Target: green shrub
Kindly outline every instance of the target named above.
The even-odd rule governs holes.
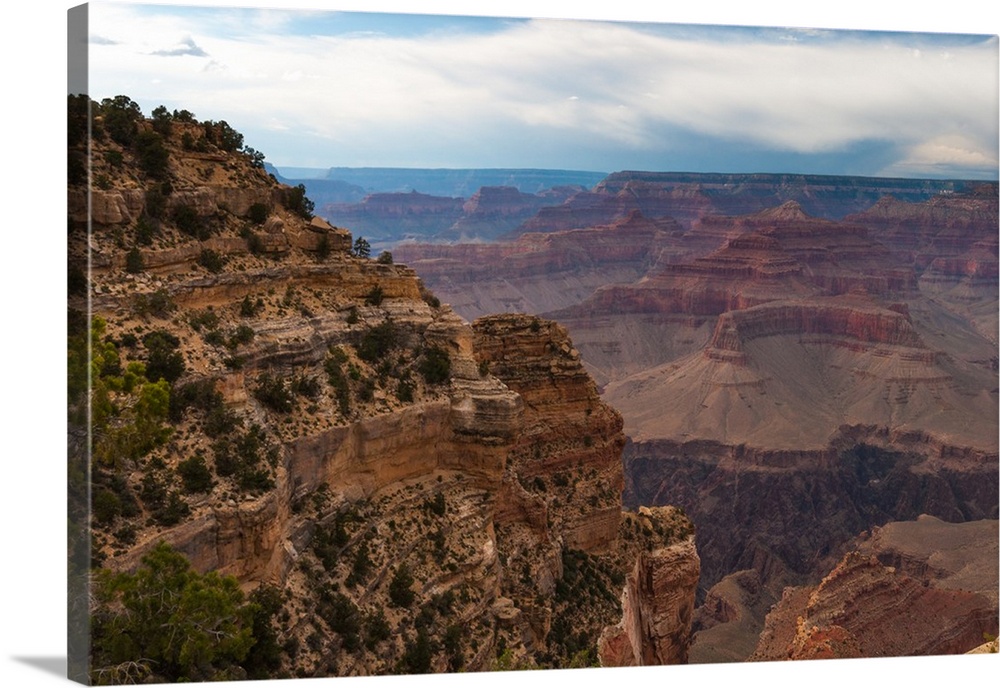
[[[177,471],[182,481],[186,493],[206,493],[211,491],[214,485],[210,471],[202,455],[198,454],[178,463]]]
[[[351,400],[349,383],[343,369],[343,364],[348,360],[342,349],[334,348],[324,363],[324,367],[329,382],[334,391],[341,414],[345,416],[350,412],[350,404]]]
[[[148,246],[152,244],[154,236],[157,232],[157,227],[145,216],[141,216],[136,225],[136,242],[141,245]]]
[[[144,263],[141,251],[137,247],[133,247],[126,255],[126,264],[125,266],[126,272],[133,274],[142,272],[144,268]]]
[[[155,179],[165,179],[169,172],[168,164],[169,160],[169,153],[163,142],[163,136],[155,131],[143,131],[135,138],[135,146],[140,166],[147,175]]]
[[[365,638],[365,645],[370,651],[374,651],[378,643],[387,640],[391,637],[391,629],[383,611],[380,609],[375,612],[368,614],[365,618],[364,632]]]
[[[414,582],[413,577],[405,561],[396,570],[390,582],[388,591],[391,603],[395,606],[405,608],[409,608],[413,603],[415,599],[415,593],[411,588]]]
[[[102,525],[109,525],[121,512],[121,501],[115,493],[106,489],[95,490],[92,500],[92,508],[94,517],[97,522]]]
[[[316,250],[317,258],[321,261],[325,261],[331,253],[332,249],[330,239],[328,234],[324,233],[318,241]]]
[[[313,218],[314,204],[305,194],[305,188],[304,184],[300,184],[295,187],[287,189],[284,196],[284,204],[287,209],[297,214],[304,219],[309,220]]]
[[[357,347],[358,356],[363,360],[370,363],[380,360],[391,350],[398,345],[398,334],[392,321],[387,320],[382,323],[369,329],[363,334]]]
[[[321,590],[318,608],[319,614],[332,630],[340,635],[345,649],[352,652],[360,647],[361,614],[356,604],[344,594],[333,590],[330,586],[326,586]]]
[[[262,492],[273,487],[274,483],[269,467],[276,465],[278,457],[278,449],[268,440],[267,436],[259,425],[254,424],[244,432],[236,435],[224,434],[213,443],[216,473],[222,477],[234,477],[240,489],[251,492]]]
[[[167,682],[185,682],[232,678],[232,668],[245,660],[255,644],[254,605],[246,604],[237,579],[212,572],[202,575],[191,569],[189,562],[166,543],[160,542],[145,556],[135,572],[114,573],[108,570],[98,571],[95,577],[95,608],[92,618],[91,637],[92,683],[142,683],[157,679]]]
[[[242,323],[241,325],[237,326],[229,338],[227,345],[230,349],[234,349],[241,345],[249,344],[253,339],[255,335],[253,328]]]
[[[112,168],[117,168],[122,166],[124,159],[122,153],[117,150],[109,150],[104,153],[104,159]]]
[[[145,212],[149,217],[157,219],[163,218],[166,210],[166,196],[158,185],[157,186],[146,190],[145,197]]]
[[[251,318],[256,316],[264,307],[264,301],[260,298],[256,299],[256,301],[251,300],[250,296],[246,295],[242,301],[240,307],[240,316],[246,318]]]
[[[375,306],[379,306],[383,302],[384,296],[384,291],[380,285],[375,285],[368,293],[365,297],[365,301],[366,305]]]
[[[188,322],[193,329],[197,332],[201,332],[203,328],[208,331],[214,330],[218,327],[220,320],[216,312],[210,308],[200,311],[194,311],[188,317]]]
[[[199,240],[207,240],[211,235],[211,230],[197,213],[193,207],[185,204],[180,204],[175,207],[171,215],[171,219],[180,231]]]
[[[251,222],[256,225],[262,225],[266,220],[270,211],[266,204],[258,202],[251,205],[248,211],[248,217]]]
[[[424,351],[423,358],[419,364],[418,369],[427,383],[432,385],[441,384],[447,381],[450,377],[450,357],[446,351],[438,347],[434,346]]]
[[[224,256],[215,250],[209,249],[202,249],[197,260],[198,264],[213,273],[220,273],[223,269],[226,261]]]
[[[147,350],[146,373],[147,380],[155,381],[162,379],[171,384],[177,380],[185,371],[184,357],[178,349],[180,341],[176,336],[166,330],[158,330],[147,334],[143,338],[143,343]]]
[[[369,242],[363,237],[359,236],[353,243],[352,255],[357,257],[366,259],[370,257],[371,247]]]
[[[106,98],[101,101],[100,112],[103,117],[103,128],[113,140],[123,146],[130,146],[137,136],[138,124],[143,118],[141,108],[127,96],[120,95],[113,98]]]
[[[271,409],[278,412],[287,413],[292,411],[294,403],[294,398],[284,380],[267,372],[258,375],[253,391],[254,397]]]
[[[321,391],[319,380],[315,377],[303,375],[300,375],[293,379],[291,387],[294,393],[312,400],[316,400],[319,396]]]
[[[148,294],[139,294],[134,297],[133,302],[133,307],[136,313],[141,316],[152,315],[159,318],[166,318],[177,306],[166,289],[162,288]]]

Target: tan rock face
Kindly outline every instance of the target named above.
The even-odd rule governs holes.
[[[89,294],[76,291],[71,301],[86,332],[85,306],[92,305],[106,362],[99,371],[115,424],[101,430],[97,442],[131,423],[137,388],[155,384],[139,374],[161,372],[171,403],[149,431],[150,445],[130,454],[113,444],[96,459],[93,488],[103,506],[90,515],[95,561],[111,571],[134,570],[151,547],[164,540],[186,556],[196,570],[234,575],[247,593],[264,584],[283,590],[278,632],[282,671],[308,676],[381,674],[406,669],[418,641],[442,648],[421,671],[489,670],[502,661],[521,666],[562,667],[595,663],[600,632],[622,619],[620,590],[629,588],[637,662],[683,662],[698,574],[690,521],[666,507],[636,516],[622,513],[622,417],[601,400],[564,328],[550,321],[507,315],[470,325],[428,293],[412,268],[351,255],[351,234],[284,205],[290,195],[242,155],[210,147],[192,152],[180,137],[203,130],[186,124],[164,138],[172,187],[157,222],[138,222],[163,186],[136,166],[133,153],[104,140],[121,158],[121,167],[99,168],[111,184],[88,233],[87,218],[71,217],[71,259],[94,258]],[[157,347],[170,349],[169,362],[156,361]],[[361,619],[353,637],[343,617]],[[142,265],[125,257],[137,245]],[[79,188],[70,213],[80,213]]]
[[[508,458],[508,469],[545,499],[554,530],[562,532],[567,547],[587,551],[597,551],[608,548],[617,536],[623,482],[620,457],[624,442],[619,414],[600,400],[595,385],[586,372],[564,329],[556,324],[527,316],[505,315],[479,319],[474,324],[477,357],[482,365],[520,395],[524,404],[523,426]],[[562,488],[571,485],[569,497]]]
[[[637,552],[622,595],[623,616],[618,625],[605,629],[599,644],[599,655],[604,666],[630,666],[687,663],[694,606],[694,591],[697,587],[700,573],[700,561],[691,538],[671,542],[662,540],[662,523],[671,519],[671,513],[644,507],[636,514],[629,514],[625,532],[636,530],[656,533],[649,542],[646,550]]]
[[[983,595],[965,590],[947,590],[920,581],[879,563],[875,557],[851,552],[806,596],[787,594],[768,616],[758,649],[750,659],[756,660],[927,655],[963,653],[981,644],[985,633],[995,634],[997,610]],[[791,626],[796,630],[787,643]]]

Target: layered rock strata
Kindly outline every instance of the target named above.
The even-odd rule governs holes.
[[[518,315],[486,319],[471,327],[424,288],[412,268],[354,254],[351,233],[309,216],[302,198],[259,171],[249,156],[204,145],[211,157],[180,155],[193,143],[184,133],[215,131],[208,125],[161,132],[173,200],[157,210],[164,187],[136,166],[133,151],[106,138],[94,144],[98,160],[122,163],[96,169],[123,201],[105,204],[91,223],[71,216],[71,258],[95,266],[72,291],[71,361],[85,373],[71,418],[94,402],[93,461],[92,566],[116,572],[134,571],[160,542],[181,553],[196,571],[236,576],[243,591],[276,590],[278,605],[270,630],[280,651],[275,670],[306,676],[471,670],[516,666],[558,667],[596,663],[599,634],[622,618],[620,594],[628,571],[655,567],[658,585],[633,584],[631,597],[645,621],[633,639],[647,661],[683,661],[691,614],[697,577],[691,525],[681,513],[666,508],[636,519],[622,513],[621,416],[601,400],[565,330],[553,322]],[[669,562],[642,558],[655,547],[675,551]]]
[[[672,220],[653,221],[635,212],[611,225],[539,234],[525,234],[506,242],[446,245],[404,244],[394,249],[394,256],[412,267],[438,296],[463,316],[471,320],[489,313],[502,312],[541,313],[579,303],[599,287],[610,282],[633,282],[641,277],[680,230]]]
[[[877,530],[854,551],[847,554],[815,588],[788,589],[769,615],[752,660],[953,654],[970,651],[981,644],[985,634],[996,635],[997,621],[996,575],[996,521],[948,524],[924,515],[916,521],[893,523]],[[976,531],[987,531],[985,541]],[[902,567],[889,564],[896,560]]]

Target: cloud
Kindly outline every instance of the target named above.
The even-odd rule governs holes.
[[[999,162],[995,149],[990,151],[978,143],[959,134],[949,134],[916,143],[907,150],[904,157],[882,171],[887,176],[902,175],[900,176],[952,175],[963,170],[997,170]]]
[[[117,45],[118,42],[102,36],[96,35],[91,35],[88,39],[89,43],[96,45]]]
[[[160,56],[184,56],[209,57],[208,53],[198,46],[190,36],[180,40],[180,46],[170,49],[153,50],[150,54]]]
[[[497,22],[491,31],[433,31],[413,34],[382,32],[376,14],[363,27],[356,16],[339,31],[335,12],[292,22],[282,13],[143,14],[117,9],[99,24],[100,34],[122,42],[93,57],[91,84],[116,93],[129,86],[136,101],[158,104],[168,96],[201,115],[243,122],[241,131],[271,137],[277,120],[302,137],[307,131],[331,144],[313,153],[338,161],[406,157],[416,164],[439,164],[441,160],[482,154],[480,165],[521,152],[536,165],[544,153],[555,167],[571,153],[578,158],[589,149],[617,170],[641,155],[668,158],[685,136],[720,147],[743,145],[805,159],[854,149],[863,142],[883,141],[902,154],[898,164],[933,163],[934,156],[987,169],[997,149],[997,38],[829,31],[726,29],[555,20]],[[183,61],[150,61],[140,55],[208,55],[190,36],[212,53],[212,69],[191,70]],[[141,36],[187,35],[178,47],[166,50],[144,47]],[[290,139],[253,143],[277,160]],[[323,29],[324,35],[288,32],[291,26]],[[960,147],[928,144],[962,138]],[[150,84],[153,77],[164,80],[155,90]]]

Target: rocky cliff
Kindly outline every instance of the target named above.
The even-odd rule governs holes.
[[[997,521],[950,524],[926,515],[914,521],[892,523],[869,534],[813,588],[789,588],[769,614],[752,660],[926,655],[964,653],[979,646],[985,636],[997,634]]]
[[[403,241],[453,242],[458,241],[489,241],[507,233],[546,207],[560,204],[568,197],[582,190],[578,187],[563,187],[546,188],[534,193],[525,193],[512,186],[483,186],[467,198],[434,196],[414,191],[371,193],[356,203],[328,203],[320,207],[319,214],[335,223],[350,226],[357,233],[362,234],[378,245],[390,248]]]
[[[995,517],[997,448],[995,187],[950,183],[923,185],[910,181],[717,176],[686,196],[678,227],[649,244],[646,274],[629,282],[607,267],[607,280],[582,299],[562,265],[548,267],[547,279],[502,254],[541,236],[574,236],[574,226],[617,226],[665,212],[680,195],[683,175],[621,174],[524,224],[519,239],[465,250],[460,264],[446,259],[448,249],[412,262],[417,271],[450,295],[459,311],[475,313],[480,303],[472,275],[482,275],[491,292],[511,295],[502,308],[532,312],[545,302],[539,295],[557,292],[565,305],[544,314],[565,324],[604,397],[623,413],[625,434],[625,499],[628,506],[682,505],[697,526],[704,606],[695,617],[696,635],[690,653],[698,661],[743,659],[752,652],[766,611],[786,582],[816,581],[833,566],[859,531],[926,512],[952,522]],[[902,194],[908,200],[876,200],[890,192]],[[628,646],[620,634],[609,653]],[[899,243],[909,233],[912,247]]]
[[[495,312],[543,313],[578,303],[607,282],[631,282],[639,279],[654,262],[658,254],[681,230],[673,220],[653,221],[636,212],[610,225],[555,232],[524,234],[511,241],[446,245],[438,244],[403,244],[394,249],[394,255],[417,271],[426,282],[434,285],[435,293],[464,317],[471,319]]]
[[[86,553],[76,576],[106,581],[144,568],[165,542],[199,573],[230,576],[270,610],[251,630],[268,655],[226,666],[213,659],[185,669],[128,655],[108,629],[125,622],[105,591],[92,597],[92,675],[158,679],[354,675],[596,664],[600,634],[626,617],[643,619],[629,640],[643,662],[684,662],[699,566],[689,519],[670,507],[640,517],[622,513],[621,416],[601,400],[564,328],[530,316],[497,316],[469,325],[425,289],[412,268],[355,254],[350,232],[314,218],[302,190],[280,185],[236,144],[232,129],[176,113],[143,120],[127,102],[90,104],[92,176],[103,181],[90,193],[84,176],[70,187],[70,430],[92,422],[92,444],[71,455],[72,465],[92,474],[92,509],[81,496],[84,540],[70,545]],[[145,143],[143,148],[108,124],[124,117]],[[148,147],[161,149],[156,166],[145,163]],[[87,156],[86,139],[71,148],[71,156]]]
[[[745,215],[759,212],[792,201],[801,204],[810,215],[830,219],[839,219],[849,214],[864,211],[885,195],[890,194],[909,202],[922,202],[943,191],[951,192],[975,188],[975,182],[967,182],[778,174],[704,174],[661,172],[622,171],[610,174],[591,190],[571,197],[560,205],[546,208],[518,228],[517,232],[551,231],[607,224],[638,210],[648,217],[659,218],[669,216],[689,229],[710,215]]]

